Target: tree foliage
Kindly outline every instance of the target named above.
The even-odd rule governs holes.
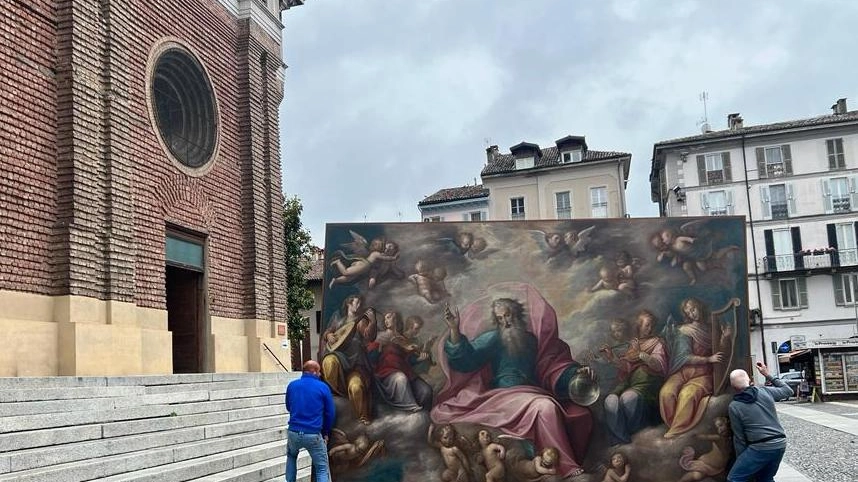
[[[314,302],[313,294],[307,286],[306,277],[313,263],[311,237],[308,231],[303,227],[300,216],[303,210],[303,205],[296,195],[285,200],[284,207],[285,259],[287,290],[287,315],[288,337],[292,340],[302,340],[309,328],[309,318],[304,315],[304,311],[312,309]]]

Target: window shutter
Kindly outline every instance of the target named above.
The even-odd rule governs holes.
[[[797,278],[797,283],[799,299],[799,306],[802,308],[808,308],[809,304],[808,302],[807,281],[805,277]]]
[[[755,149],[758,168],[758,178],[764,178],[768,177],[767,174],[765,158],[764,150],[761,146]]]
[[[462,220],[465,221],[470,221],[470,213],[463,213],[462,216]]]
[[[824,208],[826,213],[829,214],[833,212],[833,203],[831,195],[829,179],[822,179],[821,182]]]
[[[833,282],[835,303],[840,306],[845,305],[844,290],[842,275],[836,272],[832,277]]]
[[[839,152],[841,156],[838,156],[837,163],[837,167],[841,168],[845,168],[846,166],[845,151],[843,145],[843,139],[839,137],[836,141],[837,152]]]
[[[708,215],[709,213],[709,209],[708,196],[706,193],[702,193],[701,196],[701,207],[704,214]]]
[[[835,169],[838,167],[837,163],[837,159],[835,145],[835,139],[830,139],[826,141],[827,152],[828,152],[829,169]]]
[[[705,157],[704,155],[697,155],[696,157],[698,170],[699,184],[704,185],[708,184],[708,179],[706,170]]]
[[[838,249],[838,245],[836,231],[836,227],[834,223],[830,223],[826,225],[827,228],[828,246],[833,248]]]
[[[791,236],[792,240],[793,252],[798,252],[802,250],[802,246],[801,237],[800,227],[795,226],[790,228],[791,230]]]
[[[772,215],[771,208],[769,188],[768,186],[760,186],[760,195],[762,203],[762,211],[764,219],[771,219]]]
[[[796,210],[796,204],[793,185],[790,183],[786,183],[786,191],[788,207],[788,212],[789,216],[795,216],[797,211]]]
[[[856,189],[856,176],[849,176],[848,181],[849,181],[850,197],[850,206],[852,211],[858,210],[858,205],[855,204],[858,202],[858,189]]]
[[[788,176],[793,174],[792,165],[791,152],[790,145],[781,145],[782,156],[784,167],[785,172]]]
[[[766,271],[776,271],[776,260],[774,254],[774,249],[773,232],[770,228],[764,231],[764,235],[766,254],[767,265],[765,267]]]
[[[733,195],[732,190],[727,190],[726,192],[727,214],[729,215],[733,215],[734,213],[734,208]]]
[[[481,221],[485,221],[488,220],[488,211],[481,211]]]
[[[794,260],[796,268],[804,268],[804,259],[802,255],[798,253],[803,249],[802,247],[801,234],[800,227],[791,227],[791,234],[792,248],[794,255]]]
[[[781,303],[780,288],[779,280],[775,279],[770,283],[771,289],[772,305],[775,310],[779,310],[782,309]]]
[[[722,161],[724,177],[725,181],[728,182],[732,181],[731,166],[730,156],[730,152],[722,152]]]

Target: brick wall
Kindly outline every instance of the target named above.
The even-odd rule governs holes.
[[[14,208],[2,212],[3,264],[0,268],[0,289],[79,295],[136,302],[140,306],[164,309],[164,242],[167,223],[195,231],[207,236],[209,301],[212,315],[229,317],[284,319],[284,290],[281,192],[277,109],[283,94],[277,71],[281,64],[280,46],[247,20],[235,20],[217,1],[67,0],[36,2],[13,0],[12,10],[2,12],[4,34],[21,35],[20,44],[33,44],[32,60],[17,62],[22,66],[11,70],[13,91],[35,85],[9,108],[17,118],[33,119],[16,131],[4,127],[1,150],[11,146],[11,166],[2,165],[4,203]],[[150,53],[166,39],[174,39],[195,53],[208,73],[216,95],[219,118],[219,148],[213,166],[203,176],[188,176],[164,153],[152,123],[147,98],[147,79],[153,64]],[[2,60],[14,64],[16,54],[3,48]],[[36,25],[22,33],[17,24]]]
[[[14,0],[0,10],[0,66],[0,193],[0,289],[12,289],[42,294],[50,294],[51,277],[49,237],[55,220],[56,148],[56,85],[54,48],[56,41],[56,14],[52,1]]]

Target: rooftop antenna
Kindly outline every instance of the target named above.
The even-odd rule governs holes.
[[[703,105],[704,114],[702,120],[698,122],[698,125],[701,129],[702,133],[707,133],[712,131],[708,122],[708,117],[707,102],[709,97],[707,91],[702,91],[699,95],[699,99]]]
[[[399,221],[400,222],[402,222],[402,212],[400,209],[397,213]]]
[[[492,139],[489,137],[484,137],[483,141],[484,141],[485,146],[488,147],[491,145]]]

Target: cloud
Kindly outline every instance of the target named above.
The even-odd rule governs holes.
[[[697,133],[704,109],[698,97],[703,90],[709,92],[708,117],[713,129],[725,128],[726,113],[741,111],[748,125],[823,114],[837,97],[858,97],[854,82],[858,66],[845,61],[858,46],[849,22],[858,12],[856,2],[793,2],[788,5],[732,0],[723,2],[635,0],[600,2],[571,2],[556,0],[362,1],[324,0],[285,13],[286,100],[281,109],[283,145],[284,189],[301,197],[305,205],[304,220],[317,244],[323,244],[324,223],[350,221],[419,221],[416,202],[439,189],[473,182],[484,162],[485,138],[505,149],[523,139],[545,145],[566,134],[585,135],[592,149],[629,151],[634,155],[626,201],[632,216],[657,215],[656,206],[650,202],[648,176],[653,142]]]

